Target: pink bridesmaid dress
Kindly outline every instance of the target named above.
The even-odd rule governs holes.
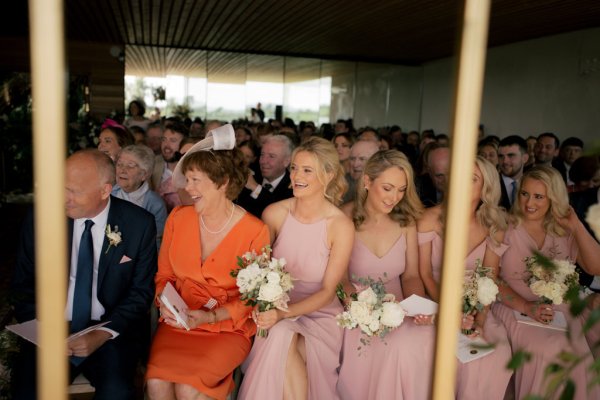
[[[494,399],[503,400],[512,372],[505,368],[511,357],[511,350],[508,340],[506,330],[500,321],[489,311],[486,318],[484,329],[484,339],[490,343],[495,344],[495,351],[484,357],[464,364],[457,360],[458,364],[455,394],[456,399],[465,400]],[[433,279],[439,283],[441,275],[443,248],[443,240],[435,231],[418,233],[419,244],[431,242],[432,250],[431,258]],[[477,259],[483,261],[485,252],[488,247],[499,256],[502,256],[507,249],[506,245],[495,245],[488,236],[467,256],[465,263],[466,270],[474,270]]]
[[[544,371],[548,364],[557,360],[557,355],[564,350],[580,355],[588,355],[586,361],[573,370],[571,376],[576,386],[575,399],[600,399],[600,391],[596,383],[591,391],[585,391],[593,376],[586,371],[594,360],[590,355],[590,349],[582,332],[583,318],[573,318],[568,311],[568,305],[555,305],[554,309],[563,312],[570,328],[572,341],[567,340],[565,332],[518,323],[513,314],[513,309],[498,302],[493,306],[493,311],[505,325],[513,351],[523,350],[532,353],[532,359],[515,372],[516,397],[520,399],[529,394],[543,394],[547,386],[544,376]],[[535,301],[540,299],[532,293],[524,279],[526,275],[526,268],[524,258],[531,256],[536,249],[549,258],[576,260],[578,250],[573,235],[559,237],[547,234],[541,249],[537,249],[537,245],[522,226],[510,226],[505,235],[505,242],[509,247],[502,259],[501,276],[514,291],[528,301]]]
[[[338,399],[335,389],[338,377],[339,359],[343,335],[342,328],[337,326],[335,316],[344,309],[336,297],[330,304],[309,314],[301,316],[296,319],[282,319],[270,329],[267,338],[255,337],[250,354],[242,366],[244,377],[238,398],[251,400],[262,399],[282,399],[287,356],[292,337],[296,332],[304,337],[306,346],[306,358],[308,377],[308,399]],[[273,257],[284,258],[287,262],[286,268],[294,280],[294,287],[290,293],[291,303],[296,303],[308,297],[319,290],[328,262],[330,250],[327,246],[326,219],[310,224],[300,223],[293,215],[289,213],[273,246]]]
[[[424,400],[430,398],[430,391],[435,341],[435,328],[431,326],[418,326],[414,324],[412,318],[406,317],[401,326],[389,333],[382,339],[373,336],[369,345],[363,346],[360,340],[365,337],[358,328],[344,331],[344,340],[340,373],[337,389],[340,397],[345,400],[387,399]],[[406,250],[406,236],[402,235],[386,254],[380,258],[375,255],[356,236],[349,266],[349,276],[354,277],[370,277],[376,280],[381,277],[385,285],[386,292],[394,294],[399,301],[403,299],[400,277],[405,270]]]

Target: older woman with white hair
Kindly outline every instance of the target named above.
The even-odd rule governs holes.
[[[154,165],[154,153],[150,148],[144,145],[131,145],[122,149],[116,161],[116,184],[111,195],[131,202],[145,209],[154,215],[157,229],[157,245],[159,249],[167,216],[167,213],[165,205],[161,197],[155,192],[150,189],[147,181],[151,176]]]

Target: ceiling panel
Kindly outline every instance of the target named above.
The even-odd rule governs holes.
[[[343,60],[388,62],[396,64],[415,65],[452,55],[455,50],[461,1],[452,0],[398,0],[392,1],[370,0],[251,0],[65,0],[66,33],[69,38],[75,40],[113,43],[123,45],[153,46],[184,49],[198,49],[246,53],[281,55]],[[493,0],[490,27],[489,44],[494,46],[581,29],[600,26],[600,0]],[[0,35],[11,37],[28,35],[27,1],[7,1],[3,6],[6,15],[11,15],[0,27]],[[145,61],[167,59],[138,51],[139,60],[129,60],[140,65]],[[148,65],[150,69],[161,70],[166,66]]]

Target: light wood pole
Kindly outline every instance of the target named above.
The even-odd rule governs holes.
[[[444,250],[440,300],[440,308],[436,346],[435,369],[432,394],[435,400],[454,399],[454,392],[457,360],[455,354],[457,346],[457,334],[460,328],[460,313],[465,260],[466,256],[470,201],[472,186],[472,177],[480,112],[487,41],[490,6],[490,0],[465,0],[460,49],[458,63],[454,116],[452,132],[452,145],[449,187],[444,238]]]
[[[30,39],[33,112],[34,195],[35,201],[36,282],[37,316],[40,322],[38,334],[40,346],[38,350],[38,399],[55,400],[66,399],[67,376],[66,337],[67,332],[64,314],[66,299],[66,219],[64,210],[65,130],[66,78],[63,21],[63,0],[30,0],[29,5]]]

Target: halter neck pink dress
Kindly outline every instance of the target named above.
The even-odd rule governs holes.
[[[485,340],[495,344],[495,350],[490,354],[479,359],[464,364],[457,360],[458,365],[455,397],[460,400],[491,399],[503,400],[512,372],[505,367],[511,358],[511,350],[505,329],[501,322],[495,317],[492,312],[488,311],[484,327]],[[431,256],[432,272],[434,280],[439,283],[441,278],[443,247],[443,240],[435,231],[418,233],[419,244],[431,242],[432,252]],[[489,248],[500,257],[507,249],[507,245],[495,245],[489,236],[475,248],[468,255],[465,261],[466,270],[474,270],[477,258],[483,261],[486,249]]]
[[[596,383],[591,391],[587,393],[586,388],[593,376],[586,371],[594,360],[590,355],[590,348],[582,332],[583,319],[579,317],[575,318],[568,312],[568,305],[563,304],[553,306],[555,310],[563,311],[571,332],[572,342],[567,339],[565,332],[541,327],[532,326],[517,322],[513,313],[513,309],[498,302],[494,305],[493,310],[506,327],[513,351],[524,350],[532,354],[532,359],[515,371],[516,398],[522,398],[528,394],[543,394],[547,386],[544,377],[544,371],[550,362],[557,360],[557,355],[563,351],[589,356],[584,362],[574,369],[570,376],[576,386],[575,399],[600,399],[600,389]],[[538,250],[548,258],[576,260],[578,251],[573,235],[559,237],[547,233],[542,247],[538,249],[535,241],[527,232],[522,225],[516,227],[510,226],[505,235],[505,243],[510,246],[502,258],[501,277],[514,291],[528,301],[534,301],[539,299],[529,288],[525,280],[526,268],[524,259],[532,255],[534,250]]]
[[[425,400],[430,398],[430,391],[435,340],[435,328],[431,326],[416,326],[411,317],[406,317],[401,325],[383,338],[373,337],[369,345],[362,345],[361,340],[364,336],[359,328],[344,331],[344,340],[342,356],[342,364],[337,388],[339,396],[344,400],[387,399]],[[349,266],[349,276],[354,277],[370,277],[376,280],[381,278],[385,285],[386,292],[394,294],[400,302],[403,298],[400,277],[405,270],[406,258],[406,236],[402,235],[384,256],[380,258],[371,252],[359,238],[355,237],[354,245]]]
[[[260,399],[282,399],[286,360],[292,336],[297,333],[304,337],[306,346],[306,358],[308,377],[308,399],[338,399],[335,389],[338,377],[339,359],[343,335],[342,329],[336,323],[335,316],[344,309],[336,297],[330,304],[309,314],[301,316],[296,319],[282,319],[270,329],[267,338],[256,337],[249,356],[242,366],[244,377],[238,398],[251,400]],[[288,271],[294,280],[294,287],[290,294],[292,304],[308,297],[319,290],[328,263],[330,250],[327,246],[326,219],[310,224],[301,223],[289,212],[273,247],[273,258],[286,258]]]

